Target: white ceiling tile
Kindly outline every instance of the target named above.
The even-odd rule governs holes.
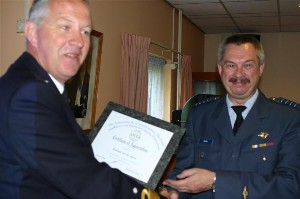
[[[281,24],[284,25],[289,25],[298,24],[299,26],[300,22],[300,16],[281,16]]]
[[[289,25],[285,26],[282,26],[281,29],[282,32],[300,32],[300,25]]]
[[[244,33],[259,33],[266,32],[264,33],[278,32],[280,31],[279,26],[273,26],[266,25],[262,26],[254,26],[240,27],[240,30]]]
[[[219,2],[219,0],[165,0],[168,2],[172,4],[183,4],[198,3],[208,3]]]
[[[235,27],[221,26],[211,26],[209,27],[203,27],[202,31],[203,31],[207,34],[228,33],[236,33],[240,31]]]
[[[298,14],[299,16],[300,12],[300,8],[298,6],[300,3],[300,1],[298,0],[280,0],[279,3],[280,7],[280,11],[283,13],[291,13]]]
[[[256,25],[260,26],[261,25],[265,25],[278,26],[279,24],[279,22],[278,17],[241,17],[239,18],[234,18],[235,22],[241,27],[246,25],[248,26],[252,26]]]
[[[278,13],[235,13],[231,15],[233,18],[238,17],[278,17]]]
[[[204,19],[192,19],[192,21],[200,27],[205,26],[235,26],[234,22],[229,18],[208,18]],[[213,24],[212,22],[213,20]]]
[[[177,10],[178,9],[181,9],[184,14],[188,16],[203,15],[222,14],[227,14],[223,7],[220,3],[202,3],[200,4],[188,4],[176,5]]]
[[[223,2],[234,2],[232,1],[237,2],[245,2],[250,0],[220,0]],[[258,1],[264,1],[266,0],[256,0]],[[257,1],[255,0],[253,0],[255,1]]]
[[[229,12],[234,14],[235,13],[276,13],[278,10],[277,6],[277,2],[274,0],[270,1],[250,1],[240,2],[236,1],[226,2],[224,4],[227,9]]]
[[[169,4],[178,9],[182,9],[185,16],[206,33],[210,33],[231,32],[239,31],[240,32],[276,32],[285,31],[300,32],[300,9],[298,7],[300,0],[166,0]],[[232,31],[233,28],[236,31]]]

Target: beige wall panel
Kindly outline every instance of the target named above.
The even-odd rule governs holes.
[[[1,36],[0,51],[0,74],[2,74],[6,71],[10,64],[14,62],[17,57],[24,51],[25,47],[25,39],[24,35],[16,33],[16,25],[17,21],[23,19],[24,13],[24,4],[22,0],[1,0],[1,10],[0,14],[1,16],[0,20],[1,30],[0,38]]]
[[[173,10],[167,3],[162,0],[131,0],[99,1],[94,0],[90,1],[94,28],[104,34],[102,60],[100,76],[99,97],[99,104],[97,108],[97,113],[100,114],[107,103],[111,100],[116,102],[120,101],[119,97],[120,89],[120,80],[121,46],[121,34],[126,33],[140,35],[149,37],[153,40],[169,48],[172,48]],[[202,33],[197,29],[188,20],[183,20],[183,32],[182,53],[194,56],[192,63],[192,67],[203,67],[203,47],[204,37]],[[162,49],[152,45],[149,50],[159,55],[169,57],[172,55],[168,52],[162,52]],[[176,10],[174,19],[175,23],[174,43],[175,49],[177,49],[178,13]]]

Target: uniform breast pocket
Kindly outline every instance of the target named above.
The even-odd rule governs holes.
[[[213,145],[208,145],[198,144],[196,148],[195,149],[195,166],[202,168],[208,168],[213,170],[217,169],[216,166],[220,164],[217,163],[220,161],[221,157],[221,152],[219,148],[217,148]]]
[[[244,151],[244,152],[245,153],[241,154],[240,165],[247,169],[249,171],[256,172],[262,175],[267,175],[271,174],[274,169],[276,162],[277,153],[275,148],[267,147],[265,148],[251,148],[251,150]]]

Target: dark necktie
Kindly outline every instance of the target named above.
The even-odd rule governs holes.
[[[66,88],[65,88],[62,94],[63,97],[66,102],[68,103],[69,99],[68,101],[68,96]]]
[[[232,108],[236,114],[237,115],[236,120],[234,124],[233,130],[234,134],[235,135],[243,121],[242,112],[247,108],[244,106],[232,106]]]

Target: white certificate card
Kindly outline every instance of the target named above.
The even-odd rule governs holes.
[[[124,173],[143,182],[147,183],[151,176],[173,135],[171,131],[158,127],[136,119],[115,111],[112,111],[108,117],[92,143],[92,147],[96,158],[99,162],[105,162],[113,168],[117,168]]]

